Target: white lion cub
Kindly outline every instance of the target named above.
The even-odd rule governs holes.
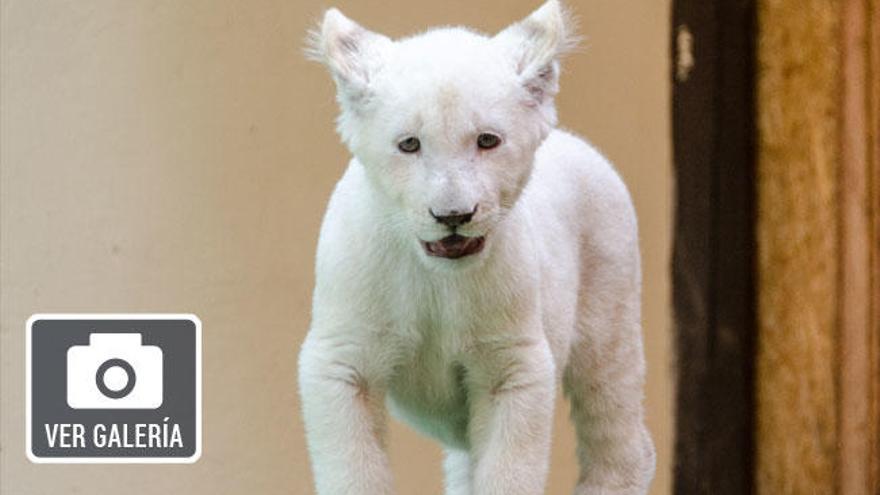
[[[555,127],[560,56],[574,45],[570,19],[556,0],[551,0],[525,19],[490,37],[461,27],[436,29],[398,41],[367,30],[331,8],[311,40],[310,54],[328,67],[338,88],[338,130],[354,157],[332,195],[320,234],[311,328],[300,353],[299,381],[308,445],[319,495],[386,495],[394,491],[385,444],[385,409],[444,445],[447,495],[536,495],[544,492],[548,469],[555,390],[560,379],[571,404],[581,471],[574,494],[645,494],[654,473],[654,448],[643,421],[644,362],[640,326],[640,264],[636,218],[629,193],[613,168],[591,145]]]

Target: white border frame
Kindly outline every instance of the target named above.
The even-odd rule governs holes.
[[[26,324],[26,455],[31,462],[39,464],[191,464],[201,458],[202,446],[202,321],[194,314],[180,313],[37,313],[30,316]],[[32,417],[31,366],[32,326],[35,321],[42,320],[125,320],[188,320],[195,324],[196,350],[196,443],[194,455],[187,457],[46,457],[38,457],[32,453]]]

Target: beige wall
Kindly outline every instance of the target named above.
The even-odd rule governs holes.
[[[19,495],[55,493],[202,494],[255,494],[310,493],[310,481],[294,385],[296,353],[308,322],[314,247],[323,207],[347,157],[333,132],[334,103],[331,82],[321,67],[303,61],[298,48],[307,27],[329,2],[277,0],[215,2],[206,0],[70,1],[2,0],[2,204],[2,272],[2,327],[1,492]],[[195,312],[204,322],[204,453],[198,464],[178,466],[32,465],[24,457],[24,321],[35,312]],[[620,168],[634,195],[641,222],[645,272],[645,329],[649,367],[647,398],[649,422],[659,449],[659,470],[653,494],[669,493],[672,410],[668,260],[671,225],[671,175],[668,118],[667,48],[668,1],[571,0],[581,18],[586,48],[568,59],[559,103],[562,123],[594,141]],[[339,2],[345,12],[373,28],[398,36],[433,24],[463,23],[491,32],[528,13],[538,2],[517,0],[423,2],[398,0],[385,2]],[[392,454],[402,493],[440,493],[439,450],[398,424],[393,429]],[[575,478],[572,435],[560,406],[549,493],[568,493]]]

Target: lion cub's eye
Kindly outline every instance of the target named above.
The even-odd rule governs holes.
[[[420,142],[418,138],[414,137],[408,137],[398,143],[398,147],[402,152],[407,153],[413,153],[417,152],[420,148]]]
[[[501,140],[499,136],[493,134],[487,133],[483,133],[478,136],[477,143],[479,148],[484,149],[491,149],[496,147],[500,144]]]

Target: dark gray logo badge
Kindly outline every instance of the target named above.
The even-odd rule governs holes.
[[[191,463],[197,460],[201,452],[201,322],[193,315],[169,314],[36,314],[29,319],[27,325],[27,457],[35,463]]]

